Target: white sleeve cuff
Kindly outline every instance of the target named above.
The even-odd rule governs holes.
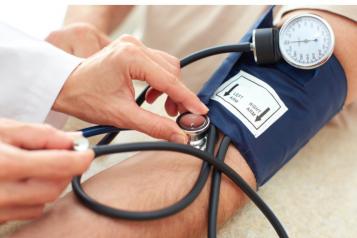
[[[55,100],[67,78],[82,60],[59,49],[42,40],[35,39],[4,24],[0,24],[0,60],[1,64],[0,69],[0,78],[1,82],[0,93],[0,117],[5,117],[28,122],[44,122],[50,111]]]

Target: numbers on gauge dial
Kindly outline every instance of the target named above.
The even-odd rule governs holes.
[[[280,48],[281,52],[286,59],[298,65],[313,65],[320,62],[329,55],[333,44],[331,34],[327,26],[321,21],[317,18],[308,16],[304,16],[302,17],[293,19],[284,29],[280,34]]]

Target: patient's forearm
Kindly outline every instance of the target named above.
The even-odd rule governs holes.
[[[102,5],[103,6],[93,5],[89,5],[87,6],[70,6],[67,11],[65,19],[64,24],[67,25],[71,23],[75,23],[82,22],[89,23],[95,26],[104,33],[109,34],[121,23],[130,12],[134,6],[127,5],[123,6],[111,5],[106,6]]]
[[[130,210],[149,210],[161,208],[170,205],[184,196],[191,188],[197,178],[201,165],[201,161],[182,154],[167,152],[147,152],[138,154],[132,158],[105,171],[86,182],[85,190],[95,198],[106,204]],[[209,188],[208,182],[199,197],[187,208],[179,213],[167,218],[153,221],[136,222],[130,221],[110,219],[96,214],[79,204],[72,194],[58,202],[46,217],[32,224],[18,233],[15,237],[32,237],[28,235],[33,233],[33,237],[47,237],[50,233],[52,237],[112,237],[116,236],[125,237],[200,237],[206,232]],[[246,199],[243,193],[227,178],[223,175],[219,211],[219,223],[221,224],[232,216],[244,203]],[[231,146],[226,157],[226,163],[233,167],[251,186],[255,188],[255,181],[254,176],[246,163],[235,148]]]

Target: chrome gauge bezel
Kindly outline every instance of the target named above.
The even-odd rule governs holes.
[[[323,64],[327,62],[332,55],[334,50],[335,40],[334,32],[328,22],[321,17],[315,14],[305,13],[307,14],[301,14],[293,17],[287,20],[282,26],[279,31],[279,46],[281,54],[283,58],[286,62],[294,67],[301,69],[306,69],[304,70],[313,69],[322,66]],[[292,22],[299,18],[303,18],[305,17],[311,17],[316,19],[324,24],[328,30],[329,36],[331,40],[331,43],[329,48],[326,54],[318,61],[313,63],[309,63],[303,64],[294,62],[290,57],[286,56],[285,51],[281,50],[283,49],[283,41],[282,37],[280,37],[284,32],[289,27]]]

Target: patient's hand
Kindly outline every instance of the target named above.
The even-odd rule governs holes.
[[[46,41],[67,52],[76,56],[85,58],[90,56],[97,52],[109,44],[111,41],[106,35],[90,24],[84,23],[73,23],[59,30],[51,32],[46,39]]]

